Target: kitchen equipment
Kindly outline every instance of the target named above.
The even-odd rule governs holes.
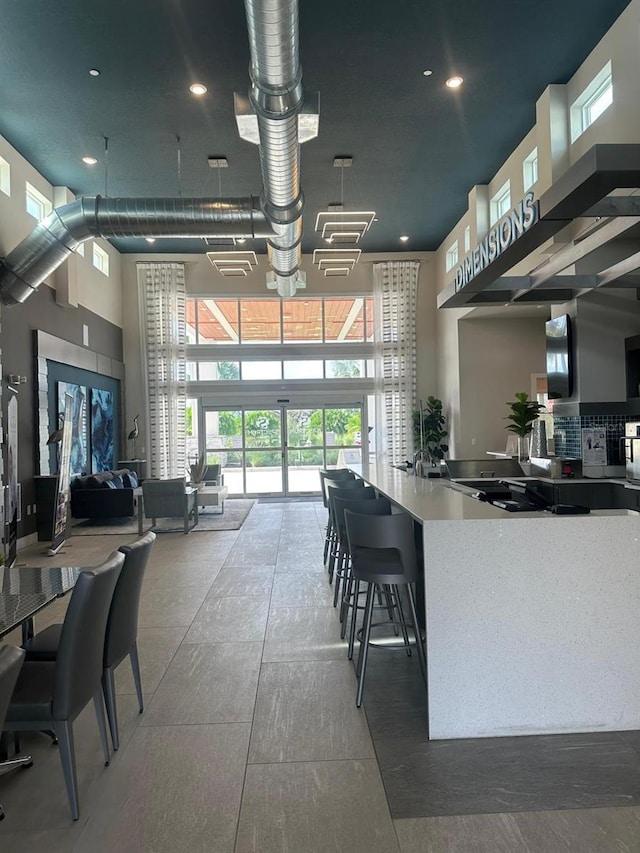
[[[469,479],[487,478],[492,479],[508,477],[524,477],[524,471],[516,459],[507,459],[487,458],[478,460],[459,460],[449,459],[445,460],[445,467],[449,478],[453,480],[462,478]]]
[[[640,482],[640,422],[628,422],[625,426],[625,435],[624,442],[626,475],[627,479],[632,482]]]
[[[555,457],[544,458],[536,457],[531,457],[531,473],[535,476],[547,477],[551,479],[574,478],[578,478],[582,477],[582,462],[581,458]]]

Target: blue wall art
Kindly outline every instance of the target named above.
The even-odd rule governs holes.
[[[87,446],[88,433],[87,426],[87,387],[75,384],[59,381],[57,385],[58,395],[58,404],[57,411],[64,421],[65,403],[65,394],[69,394],[73,397],[72,418],[72,431],[70,465],[70,472],[71,476],[87,473],[88,469]]]
[[[91,427],[92,473],[114,469],[114,394],[110,391],[99,389],[91,389]]]

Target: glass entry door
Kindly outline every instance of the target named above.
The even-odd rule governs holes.
[[[221,463],[225,484],[232,495],[295,495],[319,493],[319,470],[324,467],[340,467],[361,462],[362,407],[327,406],[308,408],[288,406],[264,408],[252,407],[225,409],[203,407],[204,440],[207,463]]]

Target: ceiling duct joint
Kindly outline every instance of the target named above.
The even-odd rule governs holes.
[[[260,205],[268,221],[281,225],[288,225],[299,219],[302,214],[304,203],[304,197],[302,189],[300,189],[297,197],[289,204],[285,206],[279,206],[272,203],[262,195]]]
[[[293,117],[301,111],[304,103],[304,93],[302,87],[301,76],[290,88],[278,89],[260,85],[254,81],[249,92],[249,100],[256,113],[263,117],[276,120]]]

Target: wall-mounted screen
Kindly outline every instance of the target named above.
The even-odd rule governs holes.
[[[572,362],[571,324],[569,315],[563,315],[546,322],[546,356],[548,395],[548,399],[559,399],[571,397],[573,388]]]

